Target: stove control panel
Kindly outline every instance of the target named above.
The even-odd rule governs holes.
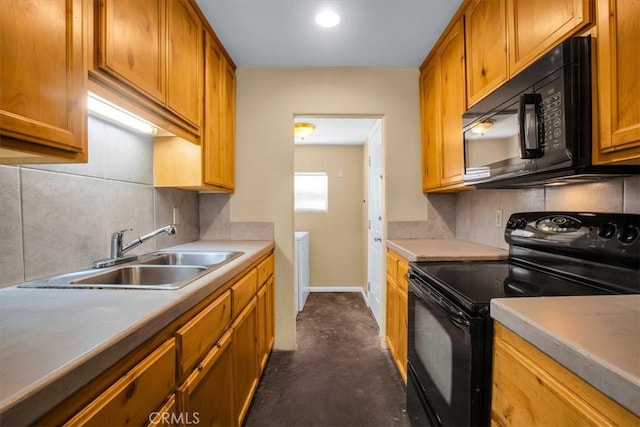
[[[506,225],[505,232],[505,241],[511,245],[515,245],[526,248],[546,250],[571,256],[585,257],[604,260],[619,259],[626,263],[639,264],[640,252],[640,215],[630,214],[569,212],[526,212],[512,214]]]

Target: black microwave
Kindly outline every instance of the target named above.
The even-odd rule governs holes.
[[[510,188],[589,181],[607,176],[637,174],[640,167],[632,165],[591,165],[592,131],[591,37],[573,37],[562,43],[504,84],[462,115],[464,144],[464,183],[481,188]]]

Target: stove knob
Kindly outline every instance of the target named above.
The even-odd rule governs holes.
[[[622,230],[618,235],[618,241],[624,245],[629,245],[635,242],[638,238],[640,234],[640,230],[636,227],[629,225],[622,229]]]
[[[527,225],[527,221],[526,220],[522,218],[518,218],[515,222],[515,227],[518,229],[525,229]]]
[[[516,222],[514,220],[510,219],[509,219],[506,224],[506,229],[511,230],[516,228]]]
[[[599,228],[598,231],[598,236],[602,238],[607,240],[611,238],[615,235],[616,231],[616,227],[615,224],[611,223],[602,223]]]

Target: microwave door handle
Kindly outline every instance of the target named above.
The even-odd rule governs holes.
[[[519,113],[520,159],[535,159],[543,156],[543,143],[544,133],[540,133],[540,126],[542,119],[540,116],[540,106],[542,102],[542,98],[540,94],[528,94],[526,93],[520,96],[519,105]]]

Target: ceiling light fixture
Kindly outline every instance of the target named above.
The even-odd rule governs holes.
[[[95,115],[117,124],[123,125],[129,128],[139,132],[151,135],[157,134],[158,129],[146,121],[123,109],[98,96],[91,92],[89,92],[87,105],[89,112]]]
[[[315,20],[318,25],[326,28],[335,27],[340,21],[340,16],[336,13],[332,11],[327,10],[319,13],[316,15]]]
[[[294,126],[294,134],[296,138],[300,138],[301,142],[302,141],[307,137],[313,133],[315,129],[315,125],[314,125],[310,123],[295,123]]]
[[[472,132],[481,135],[483,135],[489,131],[493,125],[493,121],[489,120],[485,120],[487,121],[480,122],[472,126],[471,129]]]

